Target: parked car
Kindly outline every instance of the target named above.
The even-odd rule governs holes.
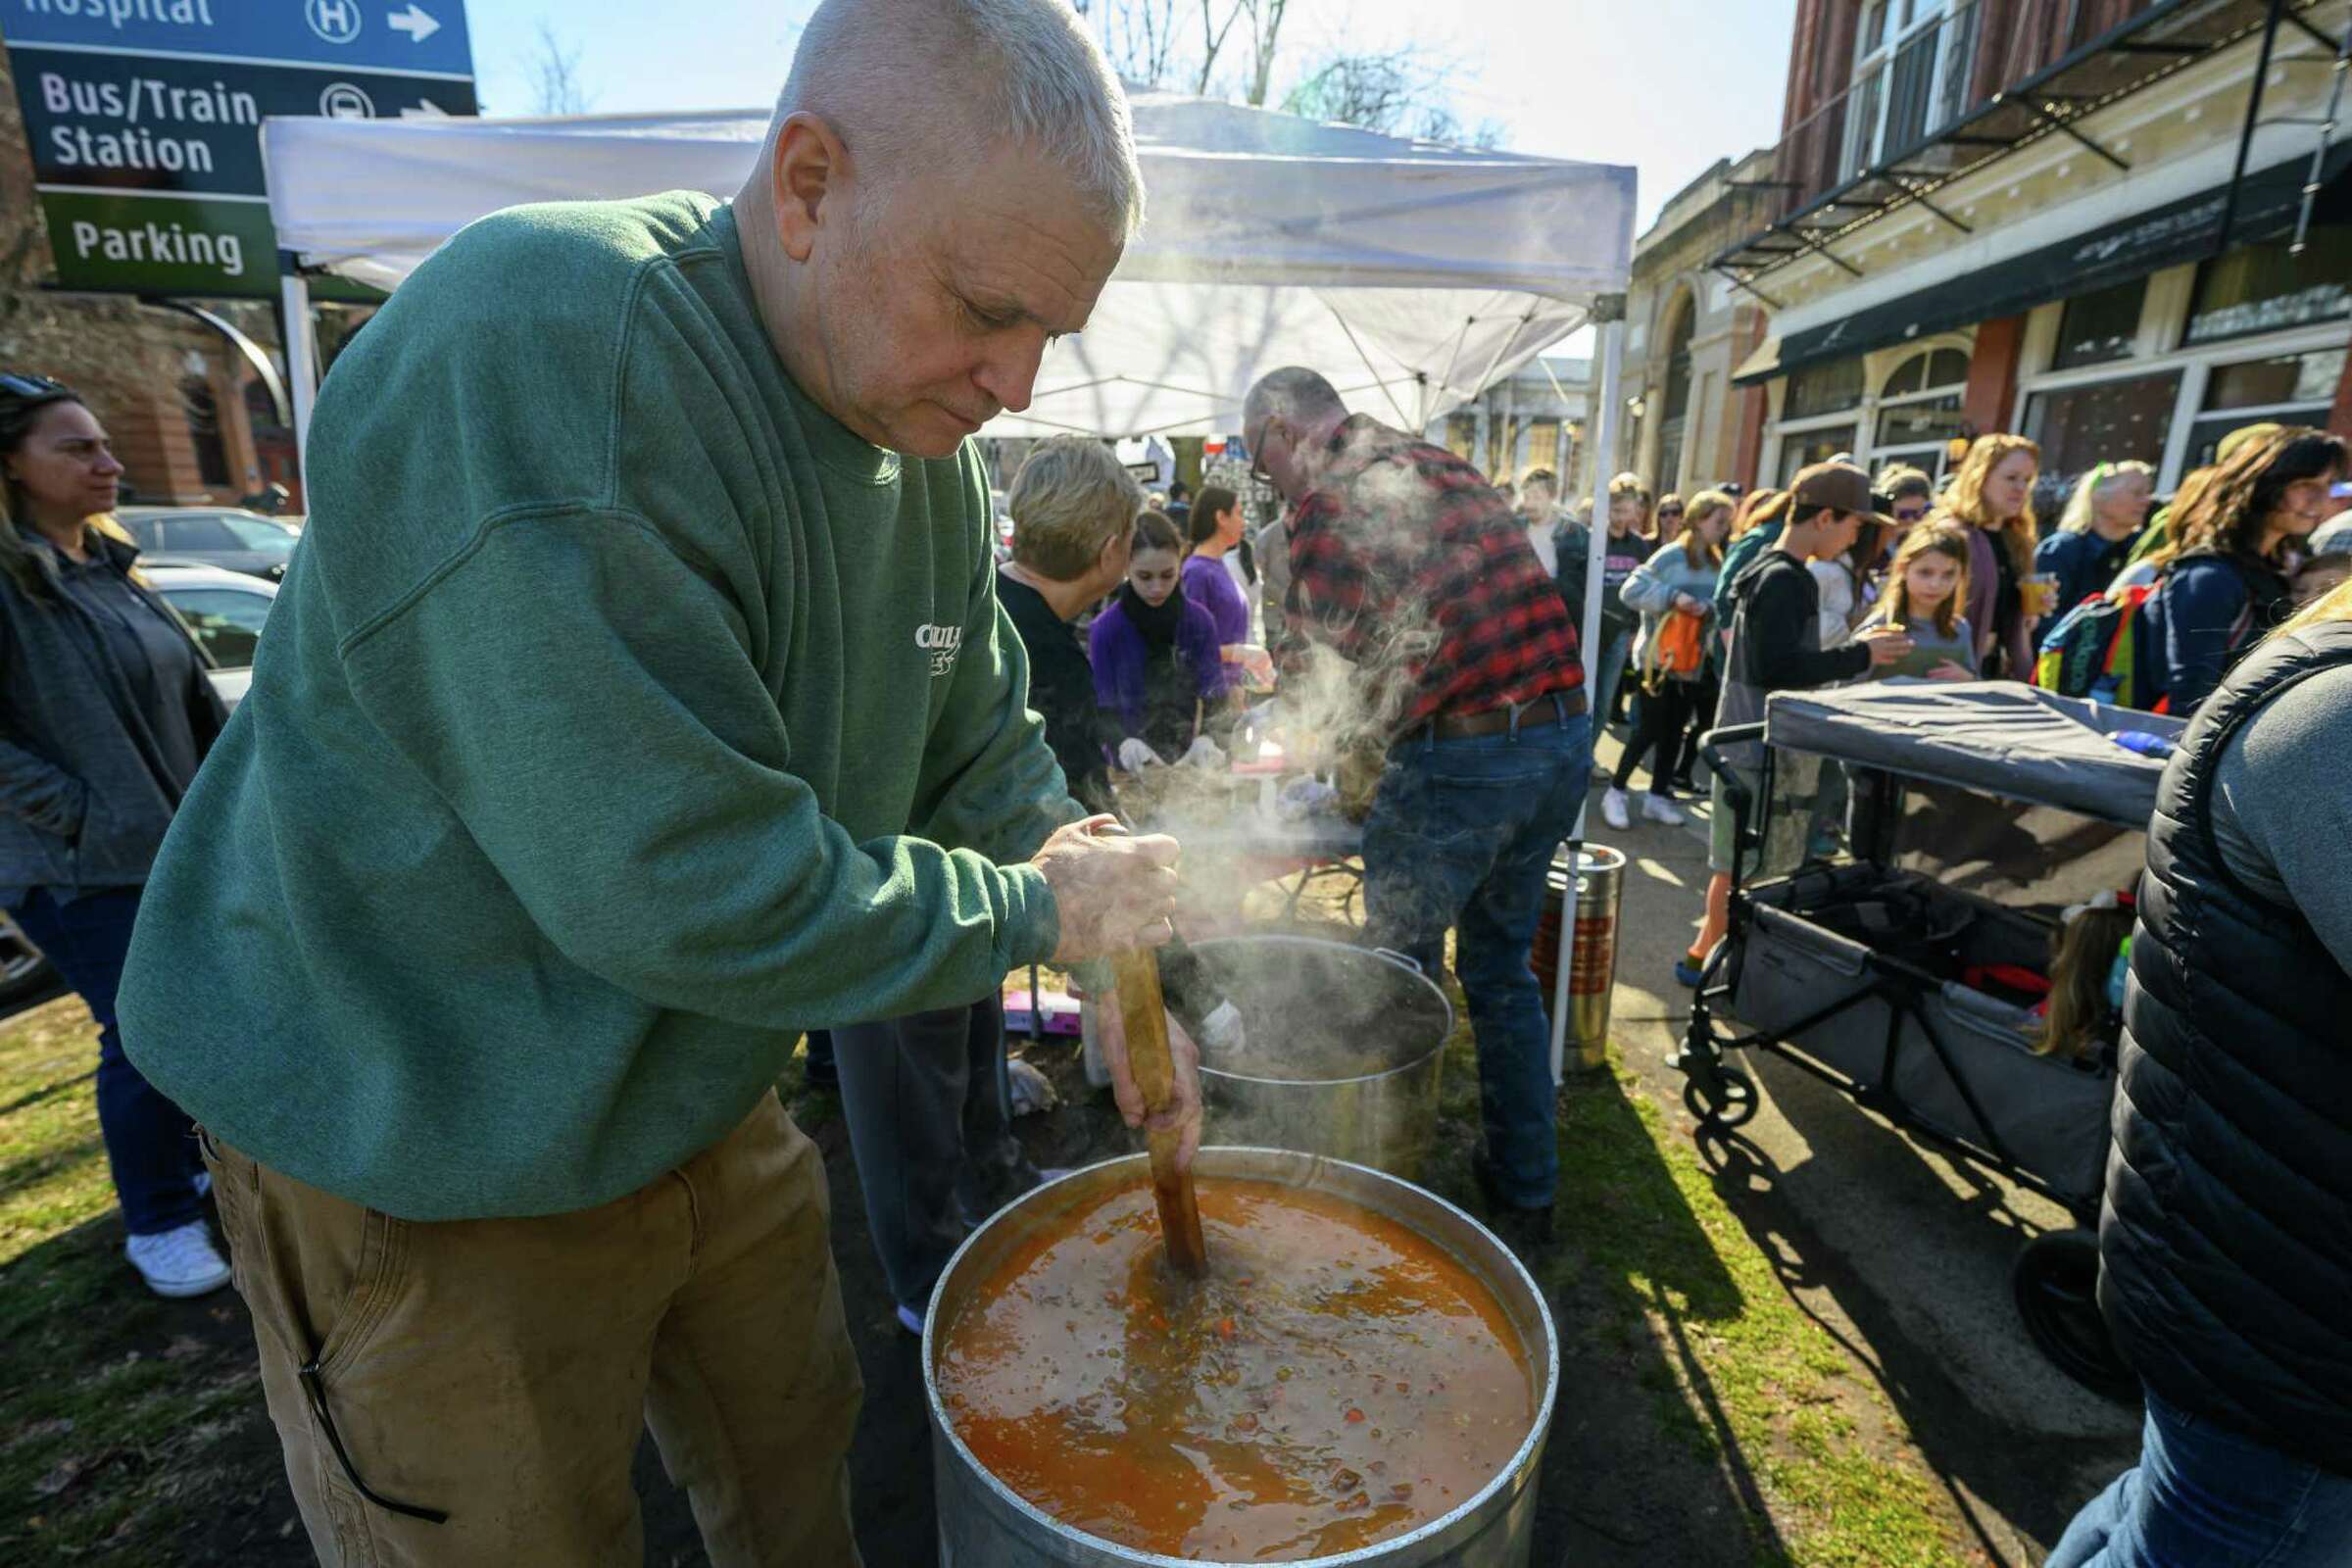
[[[142,558],[140,568],[151,584],[180,615],[217,666],[208,673],[224,703],[233,710],[250,686],[254,660],[262,630],[277,590],[276,582],[212,566],[166,563],[152,564]]]
[[[188,508],[125,507],[116,515],[142,552],[143,564],[189,564],[218,567],[274,581],[282,577],[299,537],[298,530],[277,519],[234,508]]]
[[[43,953],[30,942],[5,910],[0,910],[0,1006],[13,1010],[42,999],[62,989],[62,981]]]

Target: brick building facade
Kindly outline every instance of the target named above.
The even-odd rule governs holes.
[[[1766,312],[1708,264],[1740,235],[1749,182],[1770,174],[1771,153],[1758,152],[1720,161],[1666,203],[1657,220],[1635,243],[1627,302],[1621,415],[1609,470],[1642,474],[1655,494],[1691,492],[1750,472],[1764,411],[1763,393],[1733,386],[1733,374],[1766,336]],[[1591,386],[1598,399],[1598,368]]]
[[[2347,425],[2352,407],[2352,148],[2325,121],[2345,8],[2291,0],[2274,36],[2263,0],[1800,0],[1787,81],[1783,139],[1745,194],[1745,233],[1715,258],[1717,271],[1770,306],[1771,329],[1737,376],[1766,400],[1752,476],[1768,484],[1832,451],[1940,467],[1951,440],[1999,428],[2040,440],[2053,486],[2100,461],[2147,460],[2169,489],[2234,425],[2260,419]]]

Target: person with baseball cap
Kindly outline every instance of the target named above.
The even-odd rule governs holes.
[[[1786,526],[1778,539],[1748,566],[1731,590],[1732,629],[1723,689],[1715,721],[1718,728],[1760,721],[1770,692],[1818,688],[1897,662],[1911,651],[1911,639],[1898,628],[1882,626],[1861,633],[1845,646],[1825,650],[1820,643],[1818,585],[1805,564],[1812,559],[1829,559],[1851,549],[1864,521],[1891,524],[1888,503],[1874,494],[1867,474],[1854,465],[1832,462],[1807,466],[1794,477]],[[1714,780],[1706,921],[1698,940],[1677,967],[1678,980],[1697,985],[1707,956],[1727,930],[1735,828],[1722,778]],[[1819,760],[1790,757],[1788,781],[1798,797],[1808,794]],[[1761,765],[1761,745],[1730,748],[1729,760],[1745,770]],[[1780,820],[1801,833],[1809,817],[1802,810],[1780,813]],[[1768,844],[1766,861],[1776,858]]]

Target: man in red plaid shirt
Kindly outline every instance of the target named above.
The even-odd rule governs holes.
[[[1476,1033],[1487,1147],[1473,1165],[1491,1208],[1519,1243],[1548,1241],[1557,1169],[1546,1013],[1528,959],[1552,855],[1574,823],[1588,787],[1591,739],[1575,622],[1508,504],[1462,459],[1348,410],[1323,376],[1296,368],[1269,372],[1249,392],[1243,433],[1258,473],[1290,501],[1291,579],[1286,608],[1293,643],[1291,692],[1313,686],[1311,645],[1334,652],[1350,666],[1348,713],[1332,729],[1369,730],[1388,750],[1364,838],[1368,937],[1437,970],[1447,927],[1457,929],[1456,964]]]

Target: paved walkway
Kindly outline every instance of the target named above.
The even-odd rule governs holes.
[[[1761,1089],[1762,1109],[1716,1157],[1735,1209],[1803,1307],[1825,1322],[1886,1390],[1931,1469],[1950,1490],[1992,1562],[2036,1564],[2079,1505],[2136,1452],[2138,1414],[2082,1390],[2045,1361],[2027,1337],[2009,1297],[2009,1264],[2026,1239],[2073,1223],[2059,1206],[1915,1142],[1820,1082],[1759,1052],[1746,1067]],[[1683,829],[1640,822],[1622,834],[1600,823],[1596,784],[1588,820],[1594,839],[1628,855],[1612,1034],[1627,1063],[1679,1129],[1695,1130],[1682,1103],[1683,1076],[1668,1064],[1690,1018],[1690,995],[1672,980],[1672,963],[1694,937],[1706,884],[1707,807],[1697,802]],[[1600,756],[1613,763],[1619,744],[1604,736]]]

